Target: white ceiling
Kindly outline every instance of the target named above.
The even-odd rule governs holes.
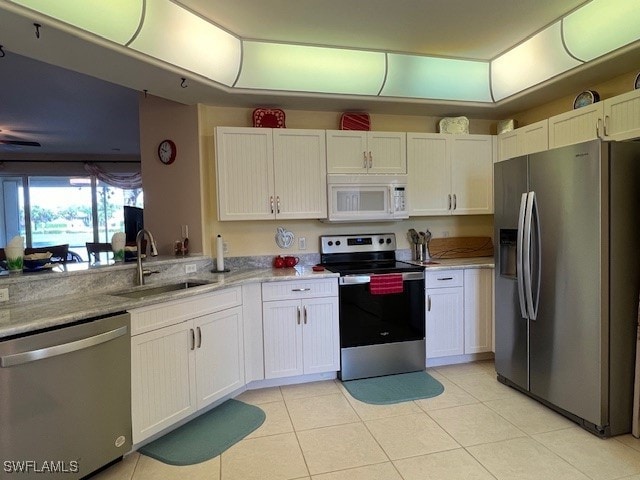
[[[497,105],[472,105],[463,103],[348,97],[334,95],[314,96],[275,92],[234,93],[204,82],[190,81],[188,89],[179,88],[179,71],[122,55],[117,51],[91,45],[66,32],[43,30],[43,39],[35,40],[31,19],[4,15],[0,17],[0,41],[7,53],[0,61],[0,130],[14,130],[14,137],[41,142],[42,148],[0,146],[0,154],[57,153],[111,155],[138,152],[137,99],[142,90],[188,104],[199,103],[248,107],[275,106],[292,109],[349,110],[418,115],[467,115],[471,117],[493,119],[503,118],[543,102],[589,88],[595,83],[630,70],[640,59],[639,46],[613,58],[593,63]],[[560,17],[587,2],[578,0],[321,0],[173,0],[179,4],[243,38],[410,53],[472,59],[490,60],[536,33]],[[71,71],[22,57],[14,52],[75,70]]]

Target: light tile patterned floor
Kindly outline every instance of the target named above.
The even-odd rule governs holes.
[[[337,380],[244,392],[238,399],[261,407],[267,413],[266,421],[260,428],[218,457],[200,464],[186,467],[173,467],[135,453],[96,477],[95,480],[201,480],[292,480],[296,479],[317,480],[534,480],[640,480],[640,440],[628,435],[605,440],[597,438],[535,401],[497,382],[492,361],[434,368],[427,370],[445,386],[445,393],[435,398],[384,406],[368,405],[352,398]]]

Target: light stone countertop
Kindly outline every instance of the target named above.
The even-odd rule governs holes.
[[[221,273],[198,272],[174,278],[170,281],[152,282],[148,280],[146,286],[115,289],[111,292],[91,293],[90,289],[83,293],[56,296],[31,302],[10,303],[0,307],[0,339],[52,327],[60,326],[78,321],[125,311],[153,304],[184,298],[217,290],[250,283],[325,278],[337,278],[339,274],[326,271],[314,273],[310,266],[298,266],[294,268],[272,269],[250,269]],[[165,284],[182,282],[189,280],[198,280],[212,282],[206,285],[140,298],[130,298],[116,295],[118,292],[140,290]]]
[[[495,268],[494,257],[473,257],[471,258],[441,259],[433,259],[427,264],[414,261],[409,261],[410,264],[425,266],[425,271],[440,270],[444,270],[460,268],[466,269],[475,268]]]
[[[125,311],[145,306],[188,297],[221,289],[250,283],[325,278],[337,278],[339,274],[327,271],[314,272],[310,266],[299,265],[294,268],[245,268],[225,273],[211,273],[207,270],[160,281],[147,280],[147,285],[140,287],[118,288],[105,292],[91,293],[91,288],[87,288],[85,293],[74,293],[12,304],[6,304],[0,307],[0,339],[52,327],[60,326],[83,320]],[[425,265],[425,271],[459,268],[494,268],[494,257],[478,257],[457,259],[434,259],[432,263]],[[130,298],[116,295],[118,292],[138,290],[189,280],[211,282],[205,285],[141,298]],[[408,261],[415,265],[423,265],[418,262]]]

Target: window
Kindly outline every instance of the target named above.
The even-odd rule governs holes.
[[[99,180],[94,176],[12,176],[0,177],[0,184],[2,191],[2,207],[0,211],[0,239],[4,246],[15,235],[25,236],[26,245],[35,247],[68,243],[71,250],[79,254],[83,260],[88,260],[85,246],[86,242],[110,242],[113,233],[124,230],[124,205],[142,207],[143,201],[142,189],[123,189],[111,186]]]

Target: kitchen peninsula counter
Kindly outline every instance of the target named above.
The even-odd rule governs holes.
[[[13,336],[68,324],[158,303],[194,296],[221,289],[253,283],[338,277],[338,274],[327,271],[314,272],[310,266],[297,266],[293,268],[274,269],[270,268],[259,269],[251,268],[224,273],[210,272],[211,264],[208,268],[192,273],[156,279],[152,276],[147,278],[145,286],[138,287],[123,283],[106,291],[97,291],[91,288],[89,282],[82,288],[82,292],[60,293],[43,298],[30,299],[23,297],[16,301],[11,297],[8,303],[0,304],[0,340]],[[118,293],[187,281],[199,281],[208,283],[200,286],[139,298],[118,297]],[[37,278],[44,288],[50,288],[52,292],[63,291],[55,285],[47,285],[51,282],[64,282],[64,275],[57,277],[52,274],[45,279]],[[144,265],[148,268],[153,268],[153,261]],[[193,258],[186,261],[194,262]]]

